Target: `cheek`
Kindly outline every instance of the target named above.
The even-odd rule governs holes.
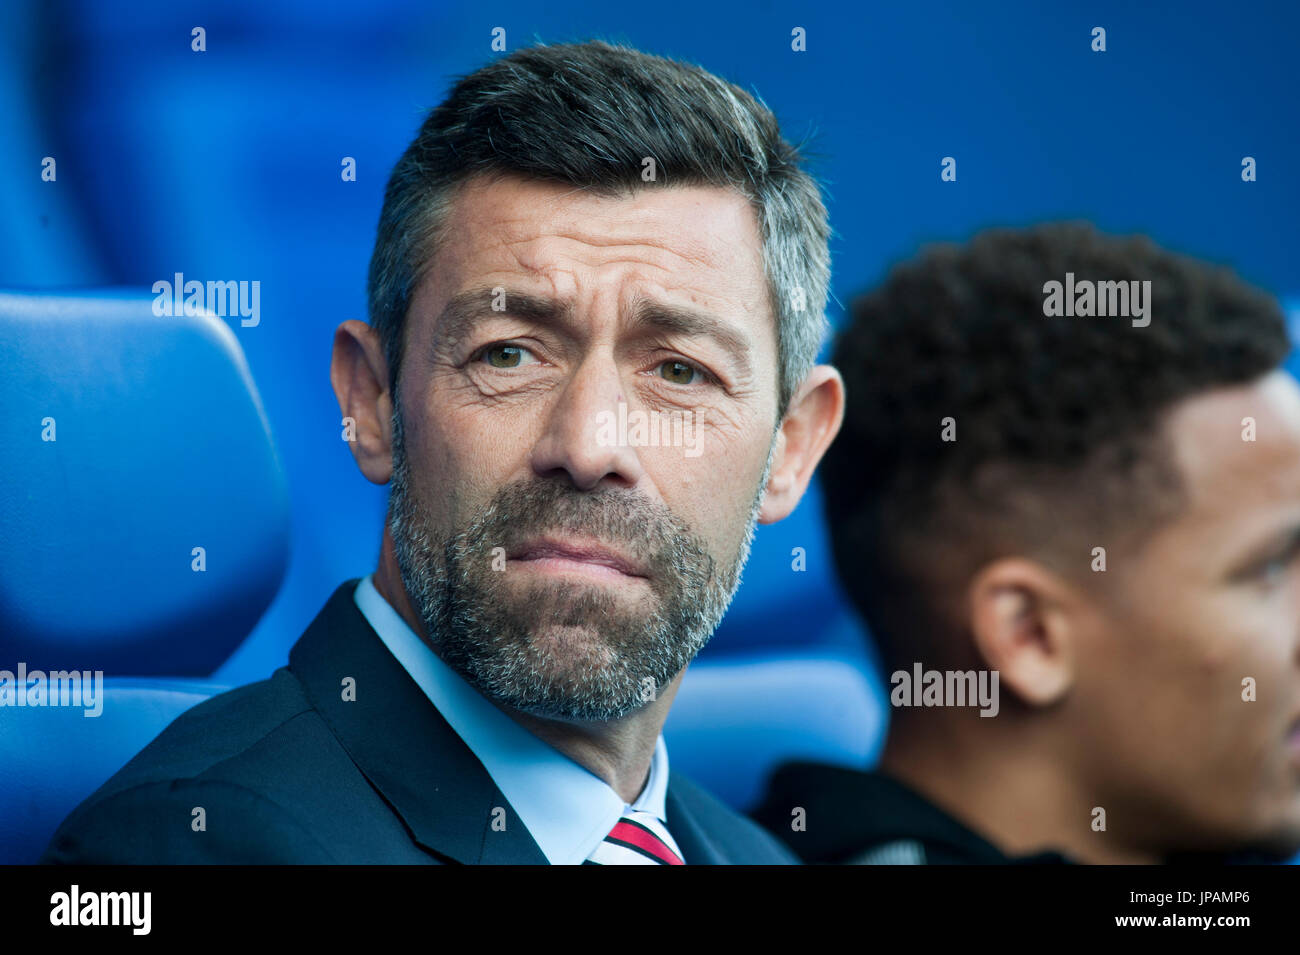
[[[436,411],[426,410],[421,428],[421,442],[418,450],[408,445],[408,461],[425,507],[447,527],[461,527],[482,508],[503,485],[518,479],[527,459],[526,432],[517,421],[497,421],[491,409],[439,400]]]
[[[1290,728],[1300,710],[1300,668],[1297,661],[1298,627],[1296,588],[1283,585],[1272,588],[1248,587],[1238,589],[1232,625],[1224,624],[1221,643],[1201,659],[1203,671],[1216,676],[1216,750],[1205,757],[1215,771],[1213,782],[1250,830],[1270,830],[1286,819],[1294,831],[1300,831],[1300,779],[1288,739]]]
[[[727,454],[752,444],[756,439],[752,420],[747,420],[752,409],[738,409],[726,406],[720,401],[701,404],[697,410],[697,419],[701,424],[702,446],[715,454]]]
[[[1253,716],[1239,697],[1243,668],[1254,667],[1250,637],[1225,601],[1185,593],[1181,600],[1144,600],[1127,615],[1106,620],[1105,638],[1091,647],[1086,667],[1094,698],[1112,716],[1101,723],[1111,740],[1097,739],[1097,744],[1124,750],[1128,771],[1139,773],[1159,787],[1162,780],[1180,789],[1201,785],[1228,764],[1241,766],[1243,732]]]
[[[1167,647],[1166,667],[1178,679],[1176,689],[1182,689],[1188,701],[1202,714],[1195,722],[1208,734],[1206,744],[1217,743],[1219,752],[1226,756],[1234,748],[1233,736],[1237,737],[1261,715],[1257,704],[1243,701],[1243,679],[1252,678],[1258,682],[1265,674],[1276,670],[1277,635],[1261,629],[1262,620],[1256,619],[1250,607],[1235,595],[1225,594],[1213,599],[1189,599],[1177,613],[1177,627],[1166,627],[1172,640]]]
[[[654,454],[642,453],[642,464],[667,505],[697,535],[708,541],[714,551],[735,546],[741,538],[749,516],[764,458],[756,463],[752,454],[710,452],[707,447],[699,456],[688,457],[679,449],[654,449]]]
[[[1238,805],[1260,786],[1283,752],[1287,708],[1294,705],[1296,693],[1292,625],[1281,613],[1278,603],[1249,592],[1233,591],[1213,600],[1191,601],[1179,615],[1183,627],[1173,635],[1182,638],[1184,663],[1168,660],[1171,687],[1162,695],[1171,712],[1179,713],[1178,720],[1164,719],[1168,734],[1179,739],[1188,748],[1185,759],[1208,793],[1217,792],[1226,805]]]
[[[1297,622],[1295,602],[1291,593],[1280,589],[1269,591],[1259,588],[1235,588],[1231,601],[1225,600],[1225,610],[1206,622],[1206,627],[1217,624],[1216,629],[1205,640],[1199,659],[1201,670],[1216,682],[1232,690],[1238,700],[1249,685],[1243,687],[1243,681],[1253,681],[1257,700],[1249,706],[1258,710],[1271,710],[1294,705],[1296,698],[1296,636]]]

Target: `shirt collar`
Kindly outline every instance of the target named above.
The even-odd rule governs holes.
[[[628,808],[648,812],[666,822],[665,801],[669,775],[667,751],[662,735],[657,738],[647,782],[636,802],[629,806],[608,784],[537,737],[506,715],[438,657],[379,593],[368,574],[357,586],[353,600],[384,644],[483,765],[551,864],[579,864],[588,858]]]

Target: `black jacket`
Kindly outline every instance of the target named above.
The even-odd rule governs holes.
[[[1070,861],[1056,851],[1012,858],[903,783],[885,774],[810,763],[790,763],[776,771],[762,805],[754,813],[755,819],[779,837],[805,862],[828,864],[953,864],[1062,863]],[[792,828],[796,807],[804,810],[802,831]]]
[[[544,855],[485,769],[380,640],[352,600],[356,580],[341,585],[291,651],[289,663],[266,680],[223,693],[185,712],[63,822],[43,856],[43,862],[96,864],[255,863],[387,863],[546,864]],[[776,841],[677,773],[671,773],[666,800],[667,823],[688,864],[785,864],[795,861]],[[355,679],[355,701],[343,701],[344,679]],[[504,809],[505,829],[492,824],[496,808]]]
[[[795,761],[776,770],[760,808],[754,811],[754,818],[788,845],[804,862],[816,864],[972,864],[979,865],[1071,863],[1077,861],[1057,851],[1046,850],[1022,856],[1010,856],[907,785],[887,774]],[[1286,856],[1262,849],[1247,847],[1231,852],[1172,852],[1162,861],[1175,865],[1203,865],[1276,864],[1287,861]],[[795,808],[802,809],[803,831],[792,829]]]

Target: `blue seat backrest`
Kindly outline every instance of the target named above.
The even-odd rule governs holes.
[[[276,593],[288,562],[289,536],[288,491],[264,412],[234,333],[215,316],[157,316],[148,293],[110,291],[69,293],[0,293],[0,409],[0,442],[4,463],[0,484],[0,667],[100,669],[111,675],[208,675],[245,639]]]
[[[223,689],[197,681],[138,678],[105,679],[97,717],[86,715],[94,710],[76,706],[8,707],[0,711],[0,756],[4,768],[0,775],[0,864],[35,863],[61,821],[179,715]]]
[[[701,660],[687,670],[664,729],[671,767],[695,780],[736,810],[747,811],[760,799],[769,774],[782,763],[793,759],[821,761],[863,769],[877,758],[887,714],[885,701],[863,667],[842,656],[823,653],[767,652]]]

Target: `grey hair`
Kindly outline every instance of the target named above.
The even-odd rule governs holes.
[[[778,353],[778,418],[783,417],[794,393],[812,368],[828,328],[825,313],[829,282],[829,226],[818,183],[803,168],[800,151],[782,137],[774,114],[756,97],[697,66],[598,41],[575,44],[540,45],[519,50],[459,79],[444,102],[432,110],[393,170],[386,189],[368,280],[369,320],[384,345],[394,395],[403,354],[405,319],[411,296],[444,235],[447,214],[458,187],[474,175],[514,175],[580,187],[599,195],[623,196],[635,189],[675,184],[734,188],[750,200],[760,224],[768,296],[776,317]],[[656,180],[642,181],[645,157],[655,159]]]

